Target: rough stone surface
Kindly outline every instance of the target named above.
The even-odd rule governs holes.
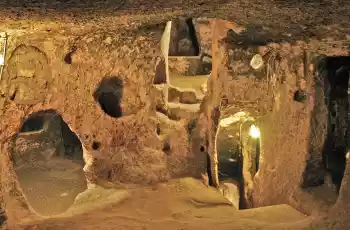
[[[23,196],[10,158],[12,137],[17,133],[24,118],[35,111],[55,109],[79,138],[84,148],[85,174],[89,182],[112,186],[149,185],[173,178],[188,176],[199,177],[206,172],[206,152],[215,153],[220,100],[224,95],[237,110],[247,110],[256,116],[262,132],[262,160],[260,169],[254,180],[252,206],[256,207],[286,203],[308,214],[331,213],[326,217],[314,218],[309,222],[270,227],[266,224],[236,222],[242,230],[246,227],[268,229],[346,229],[349,223],[347,215],[349,208],[349,180],[347,167],[336,205],[324,207],[321,201],[300,188],[309,155],[318,155],[311,152],[309,143],[325,131],[313,132],[310,118],[317,115],[311,113],[316,103],[295,103],[293,99],[298,81],[309,67],[304,65],[304,50],[312,50],[315,56],[324,55],[348,55],[348,42],[346,37],[349,14],[346,6],[335,7],[335,2],[324,1],[324,7],[315,8],[315,2],[245,1],[218,1],[181,3],[177,0],[166,5],[176,7],[173,13],[164,14],[165,2],[134,1],[123,6],[123,11],[106,13],[95,9],[115,9],[118,5],[116,1],[107,7],[103,2],[90,3],[89,7],[94,13],[84,19],[81,9],[74,12],[68,3],[62,5],[65,11],[46,11],[45,7],[32,11],[4,8],[0,15],[7,16],[0,28],[9,32],[8,61],[1,84],[1,97],[6,99],[2,110],[0,139],[2,192],[1,200],[12,223],[19,219],[34,218]],[[249,51],[221,40],[226,37],[228,28],[234,28],[233,24],[218,23],[214,35],[212,54],[213,70],[208,85],[208,94],[201,103],[191,107],[170,103],[167,116],[156,113],[155,98],[159,98],[152,88],[157,60],[162,57],[160,43],[165,21],[185,12],[188,16],[194,12],[202,12],[206,16],[221,16],[241,24],[246,28],[236,40],[257,37],[263,39]],[[123,80],[124,90],[120,103],[126,115],[116,119],[106,115],[92,96],[102,79],[116,75]],[[262,72],[236,78],[235,71],[242,73],[249,65],[249,57],[256,52],[264,53],[272,48]],[[191,227],[204,229],[215,226],[210,218],[215,216],[214,210],[200,224],[191,222]],[[307,79],[307,92],[314,95],[316,78]],[[199,119],[193,133],[189,135],[187,123],[195,118]],[[223,229],[233,228],[232,223],[225,218],[223,225]],[[68,220],[66,228],[79,228],[77,223]],[[71,55],[71,64],[64,59],[72,50],[72,46],[77,48]],[[128,14],[135,9],[138,2],[138,12],[146,13],[135,16]],[[32,65],[31,52],[36,55],[39,65]],[[42,226],[59,226],[55,220],[50,220]],[[48,23],[42,18],[43,14],[55,17]],[[163,151],[164,142],[168,144],[170,149],[166,155]],[[96,151],[92,146],[97,140],[102,146]],[[163,200],[157,200],[158,207],[167,208]],[[23,64],[11,58],[16,56],[23,58]],[[173,229],[185,223],[171,222]],[[161,9],[150,14],[151,5]],[[139,228],[130,220],[128,228]],[[29,21],[27,16],[38,16],[37,20]],[[311,148],[316,152],[322,141]],[[241,56],[246,62],[233,62]],[[159,219],[162,210],[153,214]],[[146,222],[154,217],[147,216],[142,222]],[[232,50],[243,52],[232,56]],[[159,122],[161,136],[156,133]],[[234,7],[236,14],[227,13]],[[100,217],[99,225],[107,219]],[[42,223],[35,223],[30,226],[34,228]],[[162,198],[157,193],[152,199]],[[155,206],[150,198],[148,205]],[[171,190],[183,189],[182,185]],[[213,166],[218,162],[211,158]],[[203,205],[195,200],[197,206]],[[211,12],[204,12],[207,7]],[[200,151],[202,145],[205,152]],[[96,229],[91,223],[89,227]]]

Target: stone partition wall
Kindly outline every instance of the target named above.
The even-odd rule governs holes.
[[[332,47],[321,42],[313,41],[308,43],[300,42],[292,44],[280,44],[277,48],[280,59],[280,66],[275,87],[272,111],[259,119],[262,136],[262,161],[259,173],[255,180],[253,199],[254,207],[283,203],[287,203],[307,214],[326,211],[333,205],[331,196],[337,196],[335,192],[328,192],[332,182],[328,181],[323,159],[325,140],[326,141],[328,112],[326,106],[326,95],[324,81],[320,76],[317,66],[324,56],[348,56],[348,50],[341,44]],[[307,100],[303,103],[295,101],[295,92],[302,87],[307,93]],[[322,196],[317,194],[324,189],[322,193],[329,194]],[[321,184],[316,183],[321,180]]]
[[[155,76],[157,60],[163,59],[160,42],[165,25],[151,29],[142,27],[137,30],[102,31],[85,27],[75,27],[74,30],[60,25],[54,25],[49,29],[44,26],[34,30],[26,29],[8,32],[9,38],[6,63],[1,83],[1,131],[0,135],[2,164],[1,168],[2,188],[5,193],[6,206],[9,213],[13,211],[16,218],[28,216],[27,208],[19,208],[26,204],[12,164],[13,147],[12,141],[19,131],[25,118],[34,113],[41,111],[54,110],[77,136],[82,144],[85,163],[84,171],[88,184],[97,184],[105,186],[118,186],[147,185],[178,177],[189,176],[200,178],[202,173],[206,171],[205,160],[201,160],[203,153],[193,154],[186,121],[173,123],[167,118],[162,120],[156,113],[157,92],[152,85]],[[164,139],[160,138],[156,130],[160,123],[164,123],[162,133],[167,133],[170,151],[164,151]]]
[[[256,118],[261,130],[261,145],[260,168],[255,178],[249,207],[258,207],[286,203],[306,213],[320,212],[329,210],[335,202],[331,197],[337,198],[337,194],[329,189],[330,184],[328,180],[322,157],[327,131],[327,110],[325,103],[324,86],[317,67],[323,57],[346,56],[350,54],[345,43],[331,43],[314,40],[293,42],[269,43],[263,44],[259,41],[249,41],[238,44],[231,36],[225,39],[215,39],[220,41],[216,45],[221,52],[213,53],[213,61],[219,58],[220,61],[216,60],[216,78],[212,77],[211,92],[217,92],[220,96],[215,99],[211,98],[211,104],[219,105],[220,98],[224,98],[234,111],[246,111]],[[250,66],[250,60],[256,54],[263,55],[264,65],[261,69],[254,71]],[[295,100],[295,94],[300,89],[305,90],[307,97],[303,103]],[[325,184],[320,188],[310,182],[316,180],[321,177]],[[250,37],[246,34],[254,31],[243,31],[241,36]],[[319,196],[320,191],[324,191],[328,197]],[[217,28],[225,27],[217,21]],[[236,39],[241,35],[238,30]],[[211,151],[216,151],[213,147]]]

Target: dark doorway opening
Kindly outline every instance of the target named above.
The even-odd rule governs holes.
[[[99,104],[102,110],[108,115],[112,117],[117,118],[122,117],[123,114],[121,104],[121,100],[123,96],[124,84],[122,79],[118,77],[109,77],[102,80],[96,90],[94,94],[94,98]]]
[[[199,55],[200,50],[199,47],[199,43],[197,37],[195,26],[193,22],[193,19],[191,18],[189,19],[187,19],[186,22],[187,25],[189,30],[189,36],[192,42],[193,48],[194,46],[194,51],[195,55]]]
[[[349,108],[348,89],[350,62],[350,57],[339,57],[341,56],[331,57],[319,56],[314,59],[317,69],[314,77],[315,85],[315,93],[313,96],[314,105],[311,117],[308,155],[301,185],[302,188],[316,199],[321,200],[325,205],[325,207],[331,207],[337,201],[346,165],[346,153],[349,148],[349,127],[348,116]]]
[[[325,96],[328,109],[328,131],[323,153],[323,162],[326,170],[330,173],[332,180],[338,191],[339,191],[346,165],[346,153],[349,147],[347,141],[349,103],[348,92],[349,85],[350,57],[330,57],[325,59],[327,78],[330,87]]]
[[[241,157],[241,145],[239,136],[236,135],[239,133],[239,124],[233,124],[227,127],[220,127],[218,133],[216,141],[216,146],[218,154],[218,160],[219,180],[222,181],[228,179],[233,179],[238,181],[242,177],[241,169],[240,165],[242,160]]]
[[[187,19],[179,19],[172,21],[172,25],[170,37],[169,56],[198,56],[200,52],[200,47],[195,27],[192,18]]]
[[[251,126],[250,123],[245,123],[237,122],[225,127],[220,127],[216,141],[216,145],[218,157],[218,167],[220,184],[225,183],[230,183],[238,186],[239,194],[239,209],[244,209],[253,208],[252,196],[253,188],[249,185],[253,184],[253,180],[259,169],[260,151],[260,137],[255,137],[251,136],[250,131]]]
[[[65,212],[74,202],[78,194],[84,191],[87,187],[83,168],[85,164],[83,156],[83,147],[78,137],[55,109],[39,111],[31,114],[25,119],[20,130],[29,130],[25,127],[35,127],[35,131],[40,129],[40,132],[19,132],[14,136],[12,145],[11,158],[20,186],[29,205],[38,213],[44,216],[56,215]],[[38,119],[43,125],[38,126]],[[38,197],[43,197],[43,199],[38,199]]]
[[[39,156],[46,152],[50,155],[54,156],[63,157],[67,159],[83,162],[83,147],[77,135],[73,132],[71,130],[68,125],[57,111],[51,109],[49,110],[43,110],[31,114],[24,120],[19,133],[15,138],[15,148],[18,147],[16,143],[20,143],[21,148],[17,149],[16,153],[23,151],[27,153],[17,154],[19,156],[30,154],[29,155],[33,154],[37,156],[36,158],[46,158],[50,156]],[[46,151],[50,149],[53,151]],[[27,146],[23,145],[27,144]],[[34,132],[39,131],[41,132]]]

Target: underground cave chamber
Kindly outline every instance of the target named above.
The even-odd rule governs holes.
[[[238,112],[231,116],[220,119],[218,132],[216,140],[216,144],[218,157],[218,174],[220,183],[231,184],[235,184],[239,192],[239,209],[244,209],[249,208],[250,195],[253,188],[245,186],[248,184],[253,184],[253,180],[259,169],[260,153],[260,129],[256,126],[254,118],[243,112]]]
[[[40,215],[45,216],[57,215],[66,211],[73,203],[78,194],[84,191],[87,187],[85,176],[83,170],[84,164],[82,144],[76,134],[72,132],[68,125],[57,111],[53,110],[44,110],[30,114],[25,118],[18,132],[14,137],[12,151],[11,155],[17,177],[25,198],[33,210]]]

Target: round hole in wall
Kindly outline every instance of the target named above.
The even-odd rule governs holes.
[[[159,135],[161,134],[160,124],[157,124],[156,130],[156,134]]]
[[[163,149],[162,149],[164,153],[167,153],[165,154],[169,155],[171,150],[171,146],[170,146],[169,142],[165,141],[163,144]]]
[[[121,100],[123,96],[124,84],[122,79],[118,77],[107,77],[101,81],[94,94],[94,98],[99,104],[102,110],[108,115],[115,118],[118,118],[122,116],[122,113]]]
[[[101,143],[97,141],[93,141],[92,145],[92,149],[94,150],[98,150],[101,146]]]

